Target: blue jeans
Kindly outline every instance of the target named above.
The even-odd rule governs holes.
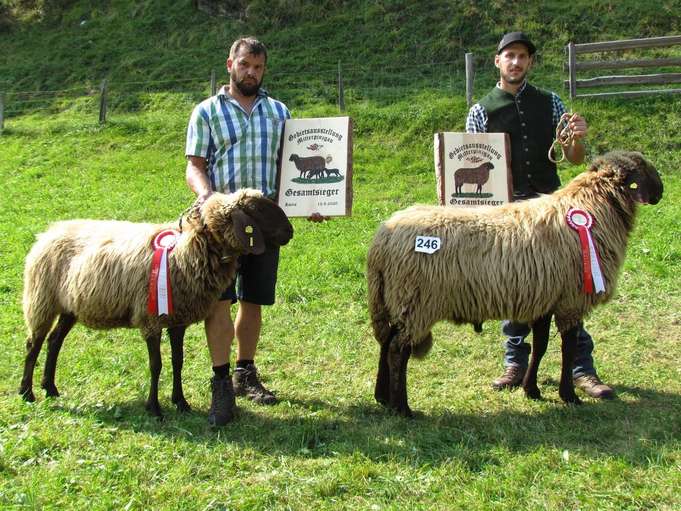
[[[525,342],[525,338],[530,334],[531,330],[528,324],[517,323],[506,320],[502,322],[502,333],[507,336],[507,340],[503,344],[505,348],[505,352],[504,363],[505,367],[512,366],[528,367],[529,355],[531,351],[531,346]],[[596,371],[593,362],[592,353],[594,346],[592,338],[584,328],[582,323],[580,323],[577,338],[577,348],[573,370],[573,377],[591,374],[595,375]]]

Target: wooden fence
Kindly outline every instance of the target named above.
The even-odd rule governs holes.
[[[681,57],[638,59],[625,59],[577,61],[577,55],[632,49],[642,49],[666,47],[681,45],[681,36],[666,36],[643,39],[635,39],[579,44],[569,43],[566,48],[568,58],[567,67],[569,74],[569,79],[565,81],[565,85],[569,90],[570,98],[598,97],[596,98],[619,96],[634,97],[652,94],[681,93],[681,89],[672,88],[662,89],[650,89],[631,91],[622,91],[599,93],[577,94],[577,88],[624,85],[653,85],[681,83],[681,73],[672,72],[652,74],[632,75],[601,76],[585,79],[577,79],[577,71],[608,69],[622,69],[656,67],[670,67],[681,66]]]

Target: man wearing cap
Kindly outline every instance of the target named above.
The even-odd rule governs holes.
[[[536,88],[527,82],[526,77],[533,64],[536,47],[523,32],[512,32],[504,35],[498,46],[494,62],[500,73],[500,79],[495,88],[470,109],[466,122],[466,131],[470,133],[500,132],[509,134],[511,145],[511,162],[514,200],[524,200],[543,194],[554,192],[560,185],[556,164],[548,158],[548,152],[553,142],[557,126],[566,110],[561,100],[555,93]],[[530,326],[506,320],[502,325],[502,332],[508,337],[504,344],[506,350],[504,362],[505,372],[492,383],[493,387],[498,390],[515,387],[521,384],[528,365],[530,346],[524,340],[530,332]],[[576,386],[595,398],[613,398],[614,390],[600,381],[592,360],[593,340],[581,326],[578,336],[577,352],[573,372],[573,378]],[[587,132],[587,124],[583,117],[575,113],[567,121],[573,136],[562,146],[566,159],[575,165],[584,162],[585,151],[583,140]]]

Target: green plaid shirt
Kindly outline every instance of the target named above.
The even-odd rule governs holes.
[[[230,96],[225,87],[222,87],[217,95],[204,100],[194,108],[188,125],[185,155],[204,157],[208,163],[207,171],[213,190],[225,193],[229,193],[245,187],[261,190],[265,196],[273,196],[275,192],[277,163],[280,142],[285,120],[290,118],[290,112],[283,103],[271,98],[261,88],[249,116],[235,99]]]

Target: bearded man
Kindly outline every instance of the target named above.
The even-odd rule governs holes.
[[[202,204],[214,191],[230,193],[244,187],[259,189],[268,198],[276,197],[276,174],[278,153],[285,120],[290,118],[290,112],[283,103],[272,98],[261,88],[267,64],[267,51],[264,44],[251,36],[236,40],[232,45],[225,65],[229,74],[229,85],[222,87],[216,95],[205,100],[195,107],[188,124],[185,153],[187,158],[186,182]],[[277,402],[276,396],[261,384],[254,361],[262,323],[262,305],[274,304],[279,254],[279,248],[268,248],[263,254],[241,256],[236,282],[217,301],[205,321],[205,330],[214,374],[211,380],[212,397],[208,419],[213,426],[221,426],[232,420],[235,410],[235,395],[242,395],[260,404],[273,404]],[[235,335],[237,340],[236,366],[232,379],[229,374],[231,346]],[[235,322],[231,316],[231,305],[238,301],[239,305]]]

